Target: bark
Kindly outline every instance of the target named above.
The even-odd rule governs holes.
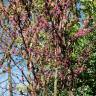
[[[68,96],[74,96],[72,91],[68,91]]]
[[[12,83],[11,70],[10,62],[12,61],[10,61],[8,64],[8,77],[9,89],[9,96],[13,96]]]
[[[55,68],[55,76],[54,80],[55,78],[54,83],[54,96],[57,96],[57,85],[58,79],[57,78],[58,74],[58,70],[59,69]]]

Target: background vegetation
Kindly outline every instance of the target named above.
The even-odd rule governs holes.
[[[95,31],[96,25],[96,0],[7,0],[0,0],[0,96],[57,96],[96,96],[96,29]]]

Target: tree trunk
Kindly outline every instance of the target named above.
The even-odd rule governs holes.
[[[55,74],[54,81],[54,96],[57,96],[57,83],[58,79],[57,78],[58,74],[58,70],[59,69],[55,68],[55,72],[54,76]]]
[[[11,69],[10,62],[12,61],[9,61],[8,66],[8,78],[9,90],[9,96],[13,96],[12,85],[12,80],[11,73]]]
[[[72,91],[68,91],[68,96],[74,96]]]

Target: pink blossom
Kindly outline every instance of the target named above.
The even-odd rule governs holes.
[[[25,21],[27,17],[26,15],[22,15],[21,19]]]
[[[85,27],[87,27],[89,22],[89,20],[87,19],[83,21],[84,28]]]
[[[76,37],[83,36],[85,35],[85,31],[83,29],[79,29],[77,33],[75,35]]]
[[[33,28],[32,29],[32,33],[37,32],[37,28],[35,27]]]
[[[78,68],[74,70],[74,72],[76,76],[80,74],[81,73],[87,69],[83,66],[82,67],[78,67]]]
[[[16,54],[17,51],[16,48],[12,48],[11,52],[12,54]]]
[[[9,15],[9,20],[12,21],[14,20],[14,16],[12,14],[10,17]]]
[[[43,16],[39,16],[38,19],[38,24],[37,25],[40,29],[45,28],[48,26],[48,22],[47,21]]]
[[[65,15],[64,14],[63,19],[67,20],[67,16]]]
[[[3,20],[0,19],[0,26],[3,25]]]
[[[26,20],[28,16],[27,13],[22,11],[21,16],[21,18],[20,19],[24,21]]]
[[[79,29],[78,32],[76,32],[74,36],[77,37],[81,37],[86,35],[91,31],[90,28],[85,28],[87,29]]]
[[[56,17],[61,14],[61,12],[60,8],[56,5],[50,12],[52,14]]]

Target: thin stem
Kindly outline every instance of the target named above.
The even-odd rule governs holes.
[[[57,85],[58,79],[57,78],[58,74],[58,70],[59,69],[55,68],[55,72],[54,76],[55,74],[54,79],[54,96],[57,96]]]
[[[10,67],[11,59],[8,64],[8,76],[9,88],[9,96],[13,96],[12,83],[11,70],[11,65]]]

